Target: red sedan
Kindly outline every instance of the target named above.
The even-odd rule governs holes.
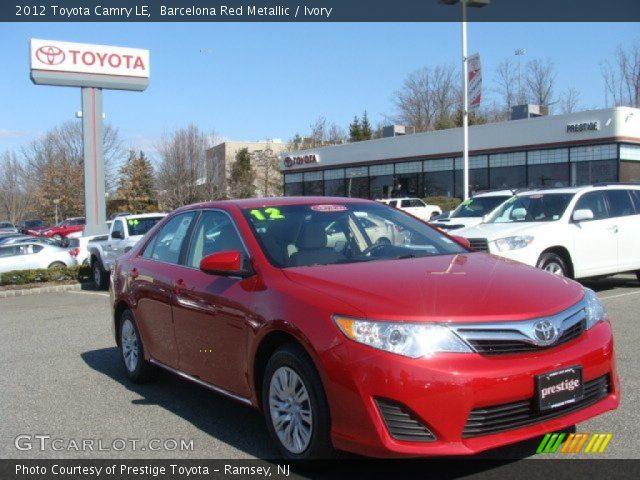
[[[595,293],[566,278],[484,253],[470,251],[463,239],[448,236],[409,215],[376,202],[342,198],[308,197],[224,201],[181,207],[148,233],[131,251],[118,259],[112,279],[113,329],[127,375],[133,382],[145,381],[156,366],[261,410],[271,436],[287,459],[327,458],[334,448],[379,457],[447,455],[468,455],[566,428],[617,407],[620,399],[611,325]]]
[[[77,217],[75,218],[69,218],[63,221],[57,225],[53,227],[47,229],[41,232],[41,235],[59,240],[67,236],[72,233],[81,232],[83,231],[86,222],[84,217]]]

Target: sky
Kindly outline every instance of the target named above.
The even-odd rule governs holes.
[[[254,141],[273,137],[288,141],[297,133],[309,133],[309,125],[321,115],[346,129],[350,121],[366,109],[374,126],[394,111],[392,96],[409,73],[424,66],[461,63],[460,23],[151,23],[42,23],[6,23],[0,25],[0,93],[0,151],[17,150],[56,126],[75,118],[75,112],[81,109],[79,88],[36,86],[29,79],[28,40],[36,38],[147,48],[151,55],[151,84],[145,92],[104,91],[105,121],[118,128],[126,148],[144,149],[154,158],[160,140],[172,131],[191,123],[224,139]],[[580,105],[585,109],[605,107],[604,87],[600,72],[602,62],[612,57],[617,45],[640,41],[640,23],[470,23],[468,29],[469,53],[480,52],[484,73],[484,101],[492,99],[496,65],[507,58],[516,59],[514,52],[518,47],[527,50],[522,62],[536,58],[548,58],[556,65],[556,92],[574,86],[580,93]]]

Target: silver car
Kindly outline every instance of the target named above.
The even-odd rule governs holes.
[[[10,245],[0,245],[0,273],[16,270],[38,269],[55,268],[73,266],[77,265],[77,260],[69,250],[60,247],[34,242]]]

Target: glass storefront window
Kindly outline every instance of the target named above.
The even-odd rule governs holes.
[[[345,169],[334,169],[330,170],[324,170],[324,191],[326,196],[345,196]]]
[[[598,182],[613,182],[617,181],[618,171],[618,160],[602,160],[600,161],[584,161],[571,163],[571,186],[577,186],[586,185]]]
[[[370,182],[369,187],[369,193],[370,197],[375,199],[384,198],[389,198],[394,190],[394,176],[393,178],[394,168],[393,164],[387,164],[383,165],[373,165],[369,167],[369,178]]]
[[[569,186],[569,170],[568,163],[553,163],[547,164],[529,165],[529,170],[528,174],[529,182],[529,187],[554,187]]]
[[[368,167],[354,167],[346,169],[346,196],[350,197],[365,198],[369,198],[369,188]]]
[[[321,196],[324,194],[323,181],[323,173],[320,171],[316,172],[310,172],[304,173],[303,180],[304,178],[304,196]]]
[[[285,196],[299,196],[303,195],[303,177],[301,173],[297,173],[293,174],[284,174],[284,192]]]

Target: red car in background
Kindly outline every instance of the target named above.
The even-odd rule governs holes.
[[[73,218],[69,218],[63,221],[55,226],[42,231],[40,235],[56,239],[61,239],[72,233],[78,232],[82,232],[84,228],[86,222],[84,217],[77,217]]]
[[[618,407],[621,387],[616,371],[611,324],[596,293],[569,279],[512,261],[469,249],[466,240],[447,235],[398,210],[367,200],[319,197],[290,197],[212,202],[183,207],[170,214],[116,262],[112,277],[113,332],[127,376],[134,382],[146,381],[153,368],[160,367],[262,411],[271,437],[287,459],[324,458],[337,449],[379,457],[467,455],[561,430]],[[362,219],[390,226],[403,235],[371,237]]]
[[[22,220],[17,224],[17,228],[20,233],[27,235],[32,235],[36,236],[41,235],[42,232],[51,227],[42,220],[38,219]]]

